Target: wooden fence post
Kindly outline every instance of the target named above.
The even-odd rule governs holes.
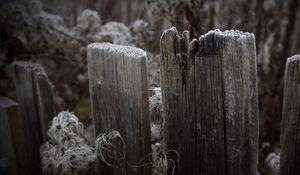
[[[95,43],[89,45],[87,50],[88,54],[88,65],[90,89],[93,122],[96,136],[100,133],[111,130],[118,130],[121,135],[124,139],[126,148],[126,160],[132,164],[136,163],[149,153],[151,152],[151,143],[149,118],[148,95],[146,54],[143,50],[131,47],[116,45],[108,43]],[[125,174],[129,175],[137,173],[127,166],[124,161],[116,167],[126,167],[124,171],[107,166],[100,171],[109,174]],[[151,169],[142,169],[138,174],[151,174]]]
[[[0,145],[0,160],[2,165],[8,165],[4,167],[0,167],[0,174],[7,175],[11,174],[14,175],[21,174],[17,171],[19,170],[18,165],[18,159],[16,149],[18,146],[18,136],[17,132],[19,124],[17,119],[19,116],[18,112],[17,103],[10,99],[6,97],[2,96],[0,96],[0,136],[1,140]]]
[[[46,132],[48,128],[48,124],[55,115],[55,110],[52,86],[47,77],[41,65],[29,62],[19,61],[21,62],[13,62],[13,77],[15,85],[16,91],[16,95],[17,101],[19,105],[20,116],[19,120],[22,125],[20,129],[22,132],[20,137],[22,137],[22,157],[21,155],[22,169],[24,170],[23,174],[41,174],[40,158],[39,151],[40,145],[47,139]]]
[[[299,114],[300,110],[299,106],[300,104],[300,55],[295,55],[287,60],[285,71],[284,99],[282,120],[281,127],[281,148],[280,173],[282,175],[296,175],[300,174],[300,166],[299,168],[300,162],[300,118]]]
[[[222,32],[218,30],[211,31],[199,38],[199,40],[194,39],[190,42],[189,35],[186,30],[181,37],[174,27],[162,33],[161,42],[161,79],[162,101],[162,113],[164,121],[164,133],[165,145],[167,150],[174,149],[180,154],[180,162],[175,171],[175,174],[194,174],[217,175],[221,174],[234,175],[256,175],[257,171],[258,137],[258,112],[257,89],[257,76],[255,42],[254,35],[249,33],[244,33],[237,31],[228,31]]]

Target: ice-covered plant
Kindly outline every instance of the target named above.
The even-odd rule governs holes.
[[[120,164],[113,164],[117,161],[124,161],[125,159],[125,144],[123,139],[119,132],[115,130],[112,130],[112,131],[100,133],[97,137],[96,141],[95,142],[96,152],[99,159],[106,164],[110,166],[117,166]],[[120,145],[120,147],[117,147],[117,145]],[[117,167],[120,168],[122,167]]]
[[[95,174],[97,166],[97,157],[94,149],[86,140],[83,135],[84,129],[83,125],[73,113],[66,111],[62,111],[56,116],[50,124],[50,127],[47,133],[49,137],[49,141],[45,142],[40,148],[40,152],[42,168],[44,174],[51,175],[60,175]]]
[[[276,154],[278,153],[271,152],[273,153],[270,153],[267,157],[265,161],[272,171],[274,175],[279,175],[280,171],[280,153]]]

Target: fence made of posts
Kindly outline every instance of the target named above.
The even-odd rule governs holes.
[[[161,122],[161,127],[158,133],[162,135],[162,140],[151,140],[152,121],[149,112],[149,94],[147,64],[147,56],[146,52],[138,48],[107,43],[94,43],[87,46],[87,58],[91,107],[91,112],[96,140],[95,147],[99,162],[98,173],[110,175],[135,175],[139,174],[150,175],[182,174],[227,175],[258,175],[258,131],[259,125],[256,51],[254,35],[246,32],[213,30],[197,39],[191,39],[189,32],[185,31],[181,34],[174,28],[170,28],[163,33],[160,40],[160,70],[161,98],[155,114],[158,119],[155,124]],[[41,65],[28,62],[14,62],[8,66],[6,72],[14,85],[14,97],[0,96],[0,139],[0,174],[14,174],[35,175],[42,174],[40,155],[39,150],[42,143],[48,140],[46,131],[52,118],[56,115],[53,92],[53,87]],[[300,56],[296,55],[288,59],[286,66],[281,137],[281,150],[280,175],[296,175],[300,174],[299,166],[300,162],[300,118],[299,114],[300,94]],[[101,148],[103,155],[98,156],[97,136],[105,133],[118,133],[103,141],[111,146]],[[156,152],[156,159],[153,150],[157,148],[157,141],[161,147],[161,152]],[[110,141],[111,137],[119,140]],[[114,152],[107,153],[108,149]],[[1,167],[4,161],[5,167]]]

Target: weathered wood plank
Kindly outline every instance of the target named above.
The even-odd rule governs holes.
[[[43,70],[42,68],[34,73],[34,79],[36,91],[36,103],[38,111],[40,123],[41,131],[43,142],[47,141],[47,131],[49,127],[49,123],[52,119],[52,118],[56,116],[55,102],[54,101],[53,87],[47,76]]]
[[[223,92],[224,104],[225,126],[226,154],[226,166],[227,174],[233,175],[246,174],[252,175],[253,174],[257,174],[258,134],[258,101],[257,96],[258,92],[257,87],[257,74],[256,61],[255,40],[253,34],[236,31],[226,31],[224,32],[215,32],[215,40],[216,48],[220,50],[220,55],[222,62],[222,70]],[[216,41],[219,37],[220,42]]]
[[[146,54],[143,50],[131,47],[110,44],[110,43],[96,43],[88,45],[88,63],[91,99],[93,121],[96,135],[107,130],[118,130],[124,139],[126,147],[126,160],[132,164],[135,164],[139,161],[151,151],[150,124],[149,119],[148,94]],[[114,174],[151,174],[151,169],[142,169],[136,172],[134,172],[123,160],[122,165],[115,165],[118,167],[126,167],[123,171],[116,168],[106,166],[101,172],[103,172]]]
[[[175,150],[184,154],[180,154],[180,167],[176,165],[176,172],[188,174],[193,174],[192,167],[195,167],[195,162],[189,158],[194,157],[195,145],[184,145],[187,143],[195,142],[195,130],[193,122],[194,116],[193,110],[188,108],[188,104],[194,104],[194,95],[189,95],[188,92],[193,92],[194,84],[189,82],[193,82],[194,75],[193,70],[194,60],[188,58],[189,36],[189,32],[184,32],[182,37],[179,36],[177,31],[174,27],[165,31],[161,38],[161,43],[160,47],[161,53],[161,78],[162,100],[163,107],[162,114],[164,121],[164,139],[166,148]],[[171,157],[175,162],[177,157],[171,155]],[[172,169],[171,167],[168,172],[171,173]],[[181,144],[177,143],[181,141]]]
[[[0,159],[5,167],[0,167],[0,174],[7,175],[17,175],[18,173],[18,162],[17,156],[15,150],[17,142],[15,142],[18,137],[18,135],[13,135],[15,134],[14,129],[18,129],[14,127],[15,120],[18,116],[17,105],[17,103],[10,99],[6,97],[2,96],[0,96],[0,136],[1,140],[0,145]]]
[[[206,35],[199,38],[199,50],[195,60],[195,88],[196,102],[195,100],[196,112],[195,122],[196,128],[196,159],[199,164],[199,168],[198,172],[201,174],[215,175],[220,174],[224,174],[226,171],[226,149],[225,142],[224,105],[222,71],[222,57],[220,48],[216,48],[215,44],[221,41],[213,35]]]
[[[286,64],[285,73],[284,97],[282,118],[281,127],[281,146],[282,152],[281,150],[280,167],[280,174],[285,175],[296,175],[300,174],[300,146],[299,148],[300,142],[300,115],[299,117],[300,107],[299,109],[300,102],[300,55],[296,55],[288,59]]]
[[[252,34],[235,31],[227,31],[223,32],[216,30],[200,37],[199,40],[194,40],[190,43],[187,66],[182,66],[183,58],[182,49],[177,49],[178,35],[176,29],[172,28],[164,32],[161,41],[161,73],[162,105],[163,117],[165,121],[164,135],[167,149],[174,149],[179,152],[181,158],[180,165],[180,169],[177,169],[175,174],[225,174],[257,174],[258,116],[256,61],[254,36]]]
[[[48,124],[55,115],[55,110],[54,103],[52,86],[49,81],[41,65],[29,62],[13,62],[13,77],[15,85],[16,91],[17,101],[19,105],[20,117],[19,119],[23,126],[19,129],[22,131],[21,135],[24,139],[22,141],[22,156],[21,154],[22,169],[24,174],[41,174],[40,158],[39,153],[39,148],[42,143],[46,140],[46,131],[48,127]]]

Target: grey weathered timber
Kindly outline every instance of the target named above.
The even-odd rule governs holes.
[[[29,62],[13,62],[13,77],[15,85],[17,101],[19,105],[20,116],[19,120],[21,121],[22,125],[20,128],[21,132],[21,136],[23,140],[21,144],[22,148],[21,164],[22,168],[24,174],[41,174],[40,158],[39,153],[39,148],[42,143],[46,140],[46,133],[48,126],[48,124],[55,115],[55,110],[53,94],[53,90],[52,86],[47,77],[41,65]]]
[[[222,32],[218,30],[211,31],[197,39],[189,41],[188,35],[185,31],[181,37],[174,27],[165,31],[161,38],[161,79],[162,101],[162,113],[164,120],[164,137],[167,150],[174,149],[180,154],[180,162],[176,169],[175,174],[194,174],[217,175],[221,174],[234,175],[253,175],[257,173],[258,136],[258,113],[257,90],[257,76],[255,42],[253,34],[236,31],[228,31]]]
[[[143,50],[131,47],[116,45],[108,43],[95,43],[89,45],[87,50],[88,58],[88,66],[93,122],[96,136],[102,132],[113,130],[117,130],[124,139],[126,150],[126,160],[132,165],[137,163],[149,153],[151,152],[151,143],[149,118],[148,95],[146,54]],[[107,166],[102,167],[100,171],[109,174],[151,174],[151,169],[140,169],[135,171],[126,163],[124,161],[115,164],[115,167],[124,167],[124,170]]]
[[[16,149],[18,146],[18,137],[16,129],[19,129],[15,126],[19,125],[18,120],[18,116],[19,118],[18,112],[17,103],[10,99],[6,97],[2,96],[0,96],[0,136],[1,140],[0,145],[0,159],[1,163],[0,167],[0,174],[7,175],[17,175],[18,173],[18,160],[16,156]],[[2,164],[3,167],[1,167]]]
[[[164,138],[167,145],[167,149],[175,149],[180,155],[180,171],[177,167],[175,174],[193,174],[196,170],[197,165],[196,160],[191,158],[196,158],[196,145],[191,143],[196,143],[196,137],[194,121],[194,107],[195,95],[193,94],[194,90],[194,83],[189,83],[194,81],[194,51],[197,46],[197,41],[191,42],[191,49],[189,52],[189,34],[186,30],[181,37],[177,35],[177,32],[175,28],[170,29],[165,31],[161,38],[161,43],[160,47],[161,53],[161,78],[162,100],[162,114],[164,121]],[[170,155],[175,162],[177,159],[175,153],[174,155]],[[189,105],[192,108],[188,108]]]
[[[284,98],[283,107],[282,121],[281,126],[281,146],[282,152],[281,150],[280,167],[280,174],[285,175],[296,175],[300,174],[300,118],[299,114],[300,110],[299,106],[300,104],[300,55],[295,55],[295,56],[288,58],[286,65],[285,72]]]

